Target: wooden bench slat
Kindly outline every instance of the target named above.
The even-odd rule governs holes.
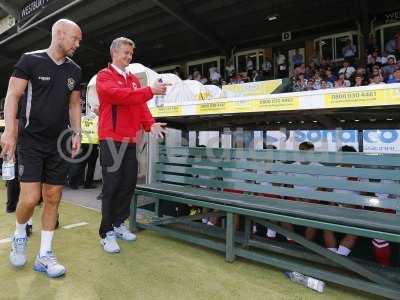
[[[339,176],[344,177],[352,177],[374,179],[400,180],[400,170],[367,168],[350,168],[327,166],[301,165],[287,164],[279,162],[267,163],[248,161],[236,161],[232,160],[226,161],[200,160],[191,158],[171,157],[161,156],[158,162],[173,164],[177,164],[203,166],[225,168],[231,168],[259,170],[278,172],[295,173],[300,173],[314,175]]]
[[[265,149],[261,150],[247,149],[233,149],[211,148],[204,148],[200,147],[196,148],[180,147],[162,147],[160,150],[160,154],[165,154],[169,156],[174,156],[178,155],[183,156],[189,156],[204,157],[222,159],[246,159],[267,160],[290,161],[305,161],[327,163],[343,163],[361,165],[375,165],[393,167],[400,167],[400,154],[394,154],[360,153],[338,152],[313,152],[286,150],[269,150]]]
[[[321,176],[324,178],[311,177],[307,177],[303,174],[297,174],[297,176],[291,176],[284,174],[275,173],[273,174],[249,172],[241,169],[229,170],[218,168],[207,169],[198,167],[186,167],[173,165],[157,164],[156,167],[156,171],[183,174],[190,174],[196,176],[203,176],[233,179],[247,181],[254,181],[254,184],[260,184],[266,182],[278,184],[290,184],[303,186],[339,189],[365,192],[400,195],[400,183],[391,183],[350,181],[343,177],[339,179],[332,176]]]
[[[161,195],[164,193],[172,195],[179,195],[183,197],[197,198],[208,201],[230,205],[234,205],[254,209],[306,218],[313,220],[318,220],[345,225],[350,225],[385,231],[400,234],[400,217],[397,215],[372,211],[343,207],[325,205],[280,199],[276,199],[265,197],[258,197],[247,195],[234,194],[216,191],[183,186],[155,183],[156,184],[140,185],[137,186],[137,191],[143,190],[157,192]]]
[[[400,201],[397,199],[385,199],[385,201],[380,201],[375,197],[363,196],[355,194],[341,194],[338,198],[338,193],[330,192],[312,191],[293,188],[279,187],[267,187],[259,185],[244,183],[223,181],[215,179],[206,179],[162,174],[158,173],[156,177],[158,181],[169,183],[177,183],[186,185],[203,186],[217,188],[230,189],[249,192],[261,193],[300,198],[317,200],[352,205],[383,208],[387,209],[400,210]]]

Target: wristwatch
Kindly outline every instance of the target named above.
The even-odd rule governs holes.
[[[82,132],[80,131],[73,131],[72,134],[73,137],[78,136],[81,138],[82,138]]]

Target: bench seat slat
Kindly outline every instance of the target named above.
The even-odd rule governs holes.
[[[242,191],[260,193],[272,194],[276,195],[318,200],[330,202],[334,202],[343,204],[364,206],[398,210],[400,209],[400,201],[397,199],[385,199],[385,201],[378,200],[376,197],[370,197],[353,194],[340,194],[333,192],[312,191],[295,188],[277,187],[271,187],[247,183],[234,182],[224,181],[216,179],[205,179],[183,176],[163,174],[160,173],[155,175],[158,181],[170,183],[177,183],[185,185],[205,186],[215,188],[233,189]]]
[[[169,147],[162,146],[160,149],[160,154],[165,154],[169,156],[174,156],[178,155],[183,156],[194,156],[221,159],[246,159],[292,161],[304,161],[328,163],[338,163],[357,164],[376,165],[394,167],[400,167],[400,154],[394,154],[363,153],[323,152],[313,152],[286,150],[273,150],[235,149],[207,148]]]
[[[137,191],[148,191],[160,193],[161,200],[163,194],[174,195],[235,206],[271,212],[329,222],[337,224],[348,225],[393,233],[400,234],[400,217],[397,215],[366,210],[309,203],[264,197],[259,197],[247,195],[242,195],[184,186],[180,186],[158,183],[153,184],[137,185]]]
[[[160,157],[160,162],[170,164],[203,166],[221,168],[231,168],[244,169],[261,170],[277,172],[296,173],[300,173],[314,175],[339,176],[344,177],[352,177],[374,179],[400,180],[400,170],[381,169],[363,168],[350,168],[327,166],[301,165],[278,163],[267,163],[247,161],[214,161],[205,159],[200,161],[192,158],[168,157]]]
[[[266,182],[282,184],[290,184],[303,186],[329,188],[335,189],[351,190],[365,192],[400,195],[400,183],[389,183],[350,181],[343,177],[339,179],[331,176],[309,177],[304,176],[304,174],[298,174],[295,176],[290,176],[286,174],[263,174],[246,171],[242,169],[229,170],[217,168],[206,169],[199,167],[189,167],[161,164],[156,164],[156,171],[163,172],[192,175],[197,176],[207,176],[213,178],[224,178],[235,179],[239,181],[255,181],[255,184]]]

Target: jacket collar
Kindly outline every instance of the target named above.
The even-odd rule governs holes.
[[[109,68],[112,72],[117,74],[123,77],[125,77],[123,74],[123,72],[112,64],[113,63],[108,63],[108,70]],[[128,71],[125,72],[126,78],[127,77],[132,74]]]

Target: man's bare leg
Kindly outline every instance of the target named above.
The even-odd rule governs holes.
[[[33,214],[35,207],[40,200],[41,192],[41,182],[20,182],[21,189],[19,199],[17,206],[16,213],[16,220],[18,224],[26,224]]]
[[[40,272],[46,273],[48,277],[59,277],[64,275],[66,271],[65,267],[63,265],[59,264],[52,250],[52,242],[55,228],[58,216],[58,209],[61,198],[63,186],[59,185],[43,184],[42,189],[43,203],[44,203],[42,215],[42,226],[40,250],[36,258],[34,265],[34,270]]]
[[[40,250],[40,256],[45,256],[47,253],[52,251],[52,241],[55,228],[58,216],[58,209],[61,198],[63,186],[57,185],[43,184],[42,189],[43,202],[42,223],[41,243]]]
[[[30,183],[21,182],[21,189],[20,196],[16,211],[16,230],[13,236],[11,245],[12,249],[9,258],[12,265],[18,268],[22,267],[26,264],[27,260],[26,250],[27,246],[26,224],[31,217],[34,211],[34,209],[40,198],[41,188],[40,182]]]

